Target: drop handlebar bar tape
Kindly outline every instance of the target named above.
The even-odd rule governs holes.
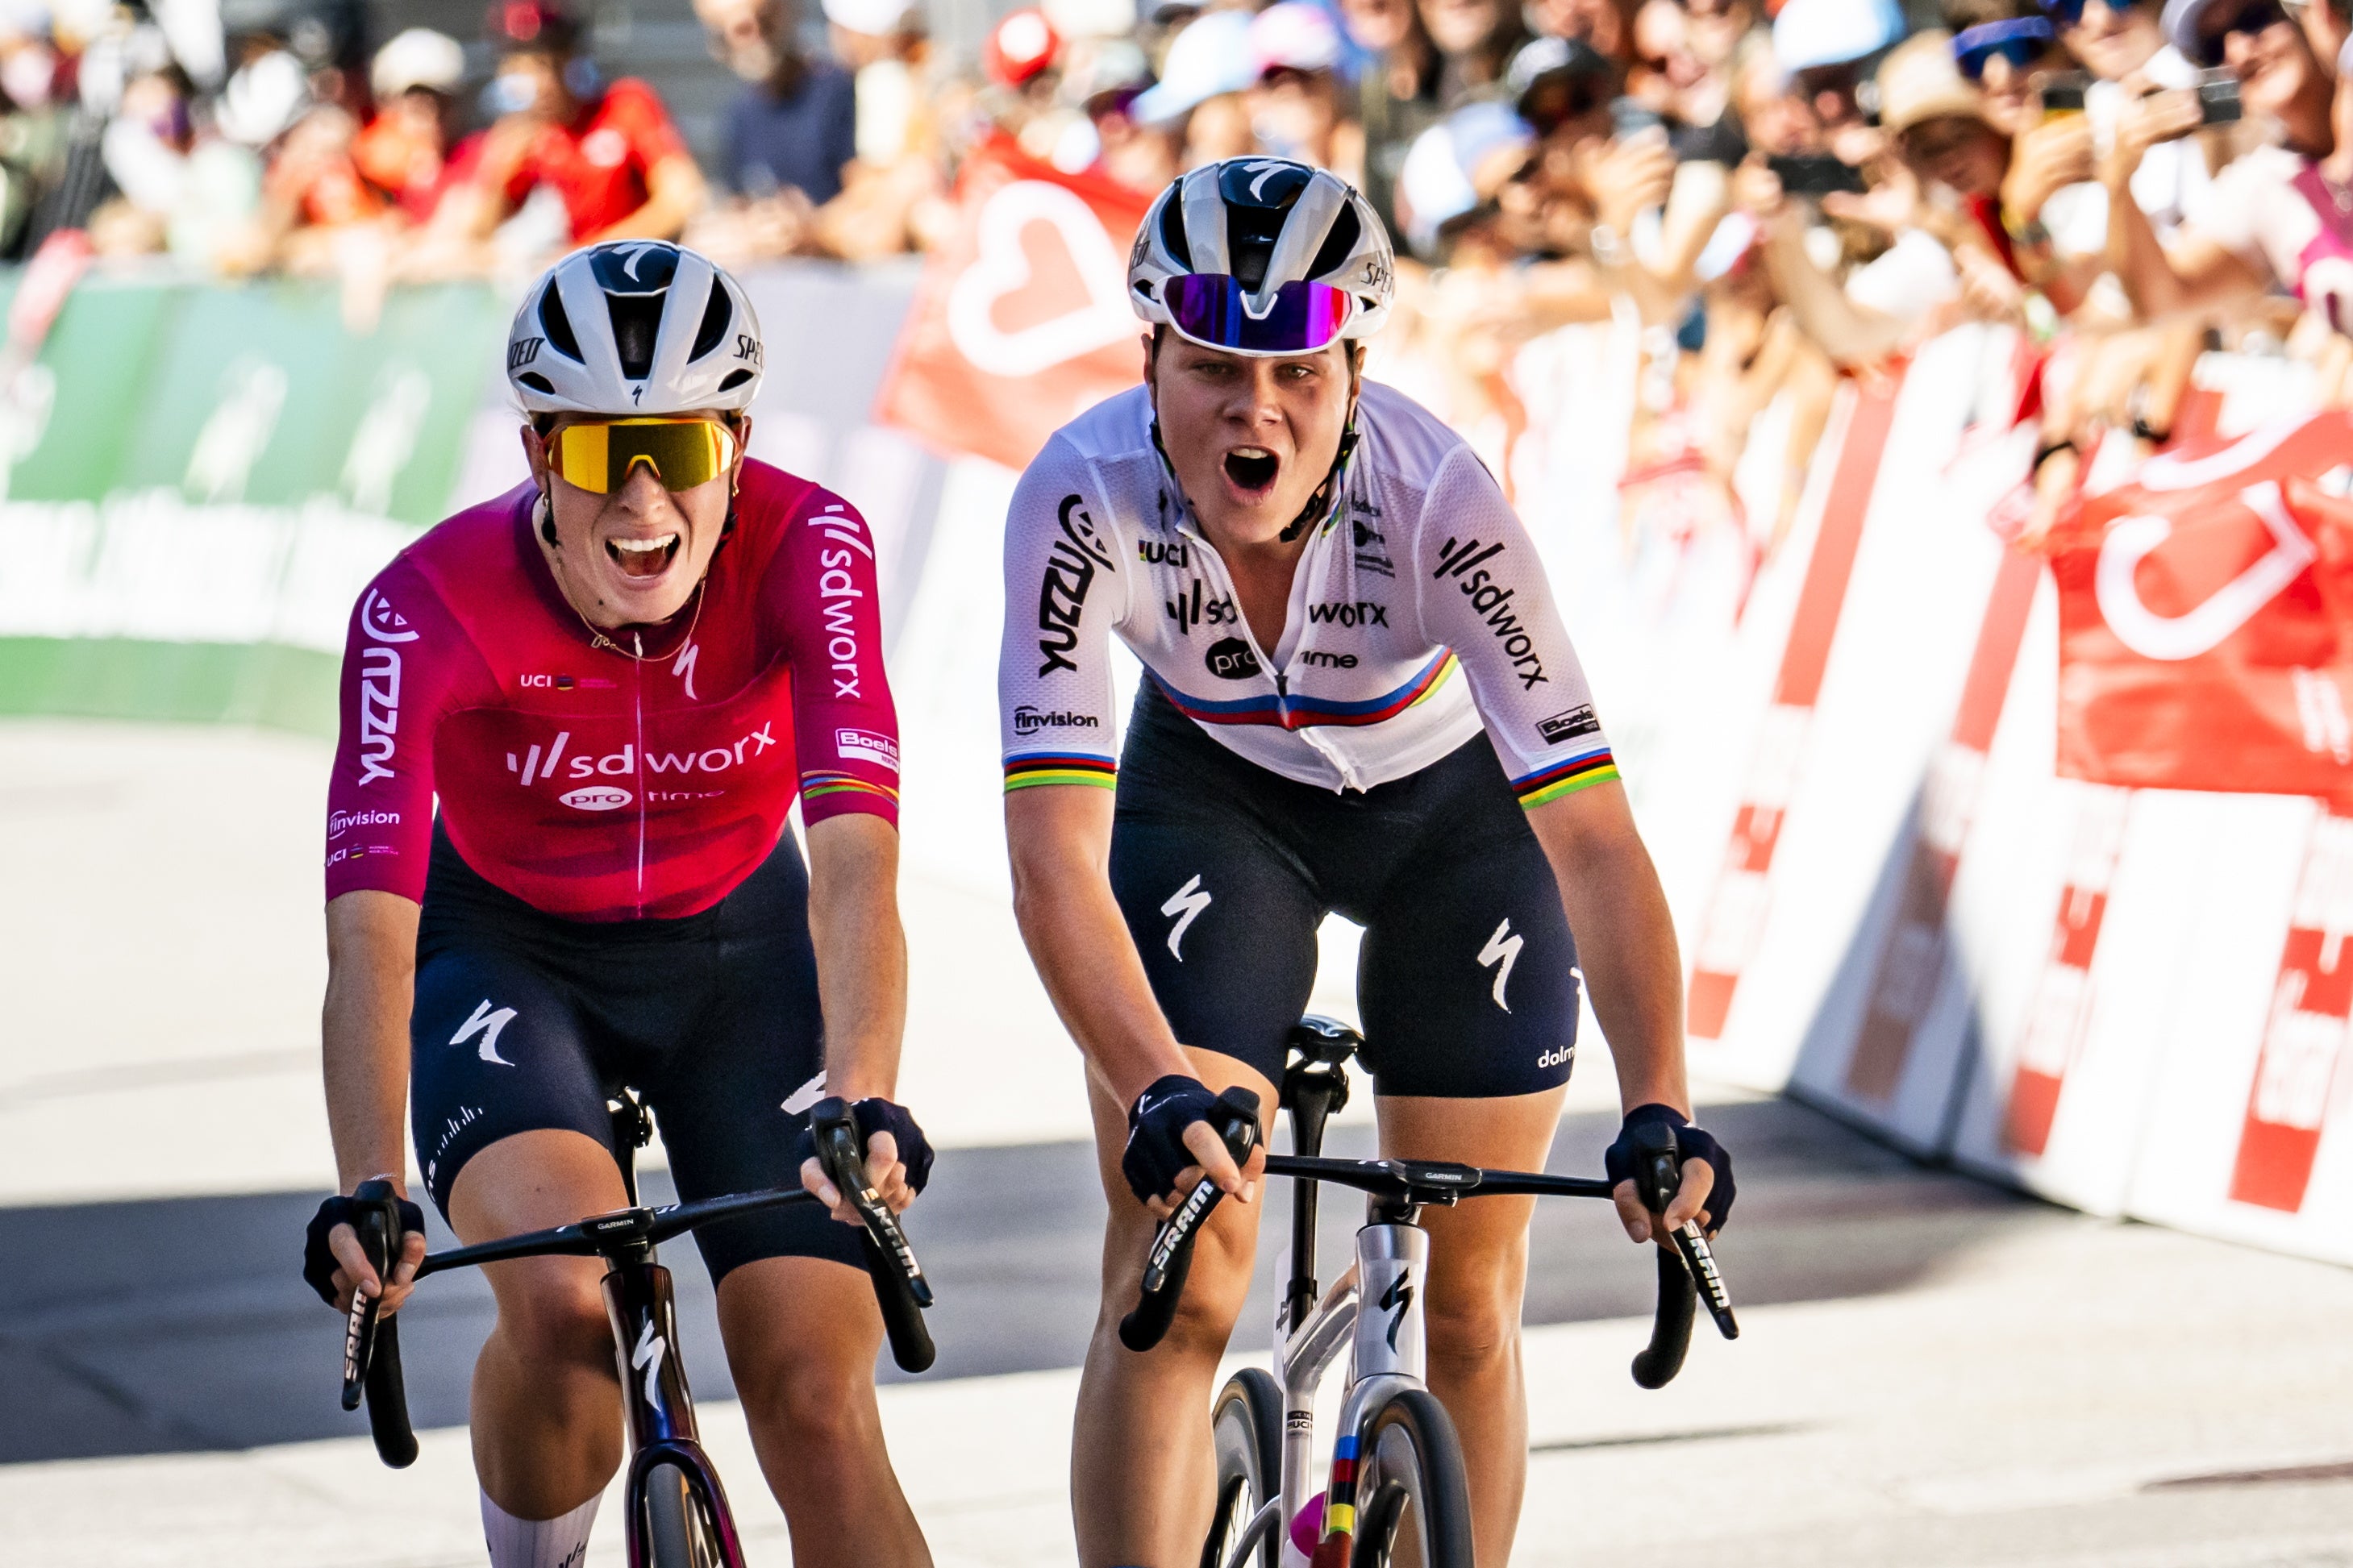
[[[396,1319],[379,1316],[380,1297],[354,1295],[348,1321],[345,1349],[343,1406],[352,1409],[364,1393],[373,1441],[383,1463],[397,1469],[412,1464],[419,1453],[406,1404]],[[329,1219],[327,1228],[335,1223],[351,1223],[364,1252],[382,1279],[401,1249],[408,1227],[422,1228],[422,1215],[417,1205],[397,1197],[389,1182],[377,1179],[360,1184],[337,1219]]]
[[[1155,1236],[1136,1307],[1122,1320],[1119,1331],[1123,1345],[1138,1353],[1154,1348],[1167,1332],[1183,1293],[1200,1226],[1225,1195],[1213,1181],[1204,1177]],[[1212,1101],[1207,1117],[1238,1164],[1246,1161],[1259,1140],[1260,1100],[1251,1090],[1234,1087]]]
[[[921,1311],[932,1300],[931,1290],[897,1221],[866,1185],[863,1168],[863,1137],[856,1110],[838,1097],[828,1097],[811,1110],[811,1141],[821,1166],[862,1217],[861,1246],[867,1270],[897,1365],[913,1374],[928,1370],[936,1360],[936,1350]]]

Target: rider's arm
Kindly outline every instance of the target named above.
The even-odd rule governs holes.
[[[763,611],[778,631],[791,671],[796,754],[810,870],[809,916],[825,1031],[827,1091],[846,1100],[894,1099],[906,1011],[906,952],[897,903],[898,730],[883,662],[873,536],[856,510],[832,493],[815,489],[802,501],[764,581]],[[886,1203],[899,1210],[913,1200],[893,1139],[882,1132],[870,1147],[869,1171]],[[855,1221],[854,1212],[837,1204],[837,1217]],[[747,504],[761,504],[757,491],[747,491]]]
[[[432,831],[434,728],[456,689],[484,673],[479,658],[421,576],[397,561],[363,592],[350,622],[341,678],[339,741],[330,780],[325,845],[329,977],[322,1020],[322,1075],[341,1194],[381,1175],[406,1197],[406,1113],[416,939]],[[349,1279],[374,1279],[347,1226],[338,1226],[332,1242]],[[425,1242],[417,1234],[386,1301],[396,1307]]]
[[[1556,874],[1592,1005],[1616,1062],[1624,1108],[1658,1103],[1688,1116],[1691,1105],[1683,1062],[1681,962],[1672,921],[1653,867],[1637,829],[1585,679],[1532,541],[1493,479],[1466,447],[1442,463],[1425,499],[1423,524],[1412,534],[1419,622],[1427,637],[1455,649],[1496,752]],[[1705,1163],[1694,1161],[1668,1218],[1677,1226],[1701,1207],[1714,1176]],[[1619,1205],[1630,1231],[1648,1221],[1626,1184]]]
[[[1025,473],[1008,510],[1005,543],[1005,616],[998,679],[1007,826],[1017,919],[1041,980],[1094,1077],[1123,1108],[1162,1077],[1197,1075],[1156,1002],[1112,889],[1108,871],[1116,767],[1114,698],[1109,668],[1112,627],[1124,616],[1129,584],[1123,551],[1082,459],[1058,436]],[[1195,1123],[1184,1138],[1226,1190],[1240,1192],[1242,1177],[1206,1123]]]

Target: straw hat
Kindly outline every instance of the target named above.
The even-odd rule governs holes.
[[[1951,115],[1986,121],[1981,91],[1961,76],[1954,58],[1951,34],[1940,29],[1916,34],[1891,52],[1880,66],[1876,77],[1880,96],[1880,121],[1884,130],[1894,135],[1924,121]]]

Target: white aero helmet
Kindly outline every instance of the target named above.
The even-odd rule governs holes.
[[[1391,242],[1377,215],[1355,189],[1330,173],[1292,160],[1241,156],[1195,169],[1170,184],[1154,203],[1137,234],[1128,272],[1129,301],[1139,316],[1205,346],[1247,354],[1275,355],[1314,352],[1335,340],[1368,338],[1384,324],[1395,296],[1395,263]]]
[[[667,242],[629,240],[591,246],[563,258],[532,289],[514,320],[508,342],[507,374],[517,401],[527,414],[580,413],[616,416],[743,409],[750,405],[760,384],[765,357],[761,331],[748,297],[733,278],[699,253]]]

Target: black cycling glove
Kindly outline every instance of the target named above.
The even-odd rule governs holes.
[[[1122,1159],[1122,1171],[1139,1202],[1149,1203],[1172,1192],[1179,1173],[1201,1161],[1184,1142],[1183,1134],[1193,1122],[1208,1121],[1217,1099],[1199,1079],[1181,1075],[1166,1075],[1142,1092],[1128,1113],[1129,1133]]]
[[[903,1165],[909,1186],[919,1194],[924,1188],[934,1163],[934,1153],[918,1123],[904,1107],[881,1097],[871,1097],[852,1103],[851,1112],[859,1131],[861,1146],[870,1143],[875,1133],[889,1132],[893,1138],[899,1162]],[[797,1144],[793,1162],[795,1169],[818,1155],[814,1126],[803,1129]]]
[[[325,1199],[307,1226],[301,1277],[328,1305],[335,1305],[337,1294],[332,1277],[341,1266],[330,1248],[329,1235],[338,1224],[353,1224],[355,1214],[369,1206],[348,1195],[335,1195]],[[424,1214],[417,1204],[404,1198],[396,1199],[403,1233],[424,1231]]]
[[[1681,1113],[1662,1104],[1646,1103],[1627,1113],[1620,1135],[1605,1152],[1605,1171],[1612,1184],[1633,1179],[1638,1154],[1628,1134],[1638,1126],[1662,1121],[1675,1129],[1679,1152],[1683,1161],[1704,1160],[1713,1168],[1715,1181],[1704,1205],[1710,1231],[1720,1230],[1727,1220],[1736,1193],[1731,1156],[1712,1135],[1693,1124]]]

